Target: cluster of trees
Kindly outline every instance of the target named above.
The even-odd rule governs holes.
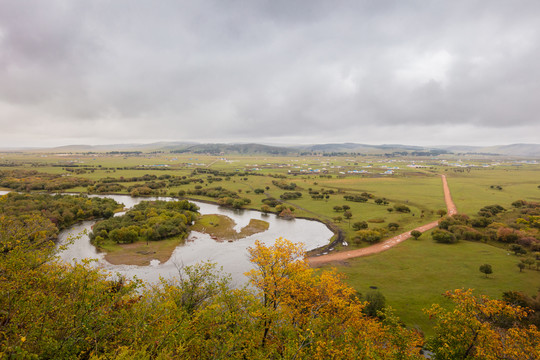
[[[195,189],[187,191],[187,194],[194,195],[211,197],[212,198],[218,198],[216,199],[227,197],[235,199],[239,198],[239,196],[236,192],[227,189],[221,186],[214,187],[208,188],[203,188],[199,185],[195,185]]]
[[[275,210],[279,217],[281,217],[287,219],[291,219],[295,218],[294,213],[296,209],[292,206],[288,206],[285,204],[280,204],[275,207]]]
[[[164,181],[148,181],[143,184],[136,184],[129,186],[127,190],[129,191],[130,195],[134,197],[141,196],[147,196],[160,195],[165,194],[165,191],[160,189],[164,189],[167,187],[167,183]]]
[[[115,211],[124,207],[112,199],[90,198],[84,196],[37,194],[30,194],[8,193],[0,198],[0,214],[14,218],[39,216],[50,221],[57,230],[61,230],[70,226],[79,221],[100,218],[109,218],[113,216]]]
[[[405,213],[410,213],[410,211],[411,211],[409,207],[403,204],[395,204],[393,207],[394,210],[398,212]]]
[[[321,200],[326,198],[327,200],[331,197],[329,196],[332,195],[336,192],[335,191],[331,189],[327,189],[315,190],[311,188],[308,189],[310,196],[311,194],[311,198],[315,200]]]
[[[281,202],[281,201],[276,199],[272,197],[268,197],[261,200],[262,203],[270,207],[274,207],[282,203]]]
[[[289,183],[283,180],[272,180],[272,184],[275,186],[284,190],[295,190],[297,186],[295,183]]]
[[[296,209],[292,206],[280,203],[278,203],[274,208],[269,205],[265,204],[261,206],[261,211],[266,214],[270,212],[275,212],[278,216],[283,218],[286,219],[292,219],[295,217],[294,212]]]
[[[501,213],[507,210],[501,206],[497,204],[493,205],[491,205],[485,206],[479,210],[478,215],[484,217],[489,218],[495,216],[500,213]]]
[[[380,293],[368,294],[364,303],[355,290],[344,283],[340,274],[332,271],[315,271],[303,258],[304,253],[299,245],[280,239],[270,248],[257,242],[248,252],[255,269],[247,273],[249,287],[232,288],[230,278],[221,276],[219,269],[208,263],[181,269],[177,278],[160,282],[153,286],[108,275],[88,264],[64,265],[54,261],[54,245],[39,234],[37,242],[30,241],[25,233],[8,231],[14,224],[0,222],[0,239],[17,245],[0,254],[0,269],[3,278],[0,284],[0,358],[108,359],[112,358],[125,359],[213,359],[218,358],[241,359],[424,359],[420,353],[422,347],[429,349],[437,359],[479,358],[536,359],[540,356],[538,328],[527,323],[527,311],[510,303],[475,296],[469,291],[457,290],[446,295],[456,304],[451,312],[435,304],[428,312],[435,323],[435,335],[425,340],[418,331],[405,329],[390,309],[377,312],[384,300]],[[522,301],[521,297],[513,296],[511,301]]]
[[[204,183],[204,179],[182,176],[176,176],[168,174],[164,174],[159,176],[150,174],[144,174],[146,175],[134,177],[122,177],[116,178],[108,177],[100,179],[99,182],[87,188],[89,193],[109,193],[122,191],[126,189],[121,183],[137,182],[138,183],[128,187],[127,189],[131,196],[152,196],[163,195],[166,193],[164,189],[176,186],[187,185],[193,183]],[[209,183],[220,180],[222,178],[215,178],[209,175],[208,180]]]
[[[209,174],[220,177],[232,177],[237,176],[242,177],[250,175],[256,175],[256,174],[246,171],[229,171],[219,170],[207,168],[195,168],[192,172],[192,176],[194,176],[200,174]]]
[[[158,179],[158,175],[148,174],[143,174],[145,175],[134,177],[127,177],[127,178],[122,176],[118,178],[108,177],[107,177],[100,179],[101,184],[102,183],[112,183],[117,182],[121,183],[128,182],[140,182],[153,181]]]
[[[104,194],[117,193],[123,191],[126,187],[118,183],[97,183],[95,184],[87,187],[87,189],[88,193],[93,194]]]
[[[540,203],[528,202],[520,200],[513,203],[514,211],[506,211],[501,205],[492,205],[484,207],[478,212],[478,217],[472,219],[465,215],[457,214],[450,217],[443,218],[439,223],[439,231],[436,232],[438,238],[449,240],[441,242],[455,242],[460,240],[481,241],[492,241],[511,245],[513,249],[529,249],[531,252],[540,251]]]
[[[362,229],[355,232],[355,236],[354,240],[356,243],[365,242],[372,244],[379,242],[384,236],[387,232],[387,229],[382,228],[378,228],[370,229],[364,228],[366,229]]]
[[[85,187],[93,184],[93,181],[85,178],[69,176],[65,176],[58,174],[53,174],[43,173],[33,170],[0,170],[0,186],[18,191],[48,191],[48,192],[68,189],[81,186]]]
[[[152,241],[159,240],[175,236],[180,236],[185,237],[188,233],[188,227],[198,217],[198,206],[185,200],[179,201],[145,201],[136,205],[122,216],[114,217],[96,223],[90,236],[91,241],[97,246],[101,245],[106,241],[111,241],[115,243],[131,243],[141,240]]]
[[[359,195],[344,195],[344,199],[347,201],[360,202],[366,202],[370,199],[369,198]]]
[[[348,201],[357,202],[366,202],[369,200],[374,198],[374,195],[370,193],[364,192],[360,193],[362,194],[356,195],[344,195],[344,199]],[[378,205],[386,205],[390,203],[384,198],[378,198],[373,201]]]
[[[245,205],[249,205],[252,201],[248,198],[236,198],[226,197],[222,197],[217,200],[218,205],[223,206],[232,207],[236,209],[240,209],[241,208]]]
[[[302,197],[302,193],[300,192],[286,192],[282,194],[281,193],[280,198],[283,200],[293,200]]]

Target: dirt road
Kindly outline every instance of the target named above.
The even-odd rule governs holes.
[[[402,242],[411,237],[411,230],[369,247],[355,250],[338,252],[321,256],[308,258],[308,262],[313,266],[318,266],[330,262],[336,262],[377,253],[384,251]],[[457,213],[457,208],[453,202],[445,175],[441,175],[445,200],[448,214],[452,215]],[[435,228],[438,224],[438,221],[435,221],[428,224],[413,229],[422,232]]]

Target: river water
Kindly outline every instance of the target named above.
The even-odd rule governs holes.
[[[204,261],[216,262],[222,268],[224,273],[231,274],[234,285],[239,286],[245,283],[247,279],[243,274],[252,268],[252,264],[248,260],[247,248],[253,245],[256,239],[268,245],[272,245],[278,237],[282,237],[295,242],[300,242],[304,244],[306,251],[328,244],[333,234],[323,223],[302,219],[286,220],[279,218],[273,214],[265,215],[260,212],[248,210],[236,210],[220,207],[216,205],[192,201],[199,206],[201,214],[218,214],[225,215],[233,219],[236,223],[235,229],[238,231],[249,223],[252,218],[267,221],[270,225],[268,230],[233,242],[218,242],[212,239],[206,234],[192,231],[184,243],[177,247],[168,261],[160,264],[156,259],[148,266],[122,265],[114,265],[107,262],[104,258],[104,254],[97,252],[94,246],[90,244],[88,235],[84,232],[90,232],[94,221],[86,221],[75,225],[61,232],[59,236],[59,246],[68,244],[66,249],[59,252],[60,258],[64,261],[73,263],[79,262],[83,259],[95,259],[94,265],[112,272],[121,274],[130,278],[136,277],[151,283],[157,282],[160,277],[171,278],[178,274],[178,267],[192,265]],[[170,201],[175,200],[170,198],[134,198],[127,195],[90,195],[111,198],[129,208],[142,201],[159,199]]]

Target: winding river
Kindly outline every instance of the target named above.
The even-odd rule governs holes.
[[[225,215],[233,219],[236,223],[235,229],[238,231],[249,223],[250,219],[259,219],[267,221],[270,225],[268,230],[233,242],[218,242],[212,239],[206,234],[192,231],[184,243],[175,249],[170,259],[164,263],[155,260],[148,266],[122,265],[112,265],[104,259],[104,254],[97,252],[95,247],[90,244],[88,234],[95,221],[85,221],[77,224],[59,233],[59,246],[65,245],[66,249],[59,251],[59,257],[64,261],[72,263],[79,262],[84,259],[95,259],[94,265],[109,271],[123,275],[130,278],[136,277],[150,283],[156,283],[160,277],[167,279],[178,275],[178,267],[196,264],[203,261],[213,261],[223,268],[223,272],[232,275],[233,285],[242,285],[247,279],[243,274],[253,267],[248,260],[247,248],[253,245],[256,239],[268,245],[272,245],[277,238],[281,237],[304,244],[307,251],[327,244],[333,234],[323,223],[301,219],[284,220],[273,214],[265,215],[257,211],[245,210],[236,210],[220,207],[216,205],[193,201],[199,206],[201,214],[218,214]],[[151,200],[162,200],[171,201],[175,199],[165,197],[159,198],[134,198],[127,195],[89,195],[111,198],[129,208],[142,201]],[[8,192],[0,191],[0,196]]]

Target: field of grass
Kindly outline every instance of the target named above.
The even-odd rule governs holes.
[[[351,260],[345,265],[337,266],[338,271],[346,275],[348,283],[361,293],[367,293],[373,285],[387,298],[387,304],[396,309],[397,315],[409,326],[418,327],[427,333],[431,333],[431,324],[428,318],[423,314],[422,309],[430,307],[434,303],[445,304],[442,294],[446,291],[461,288],[472,288],[479,294],[484,294],[499,299],[504,291],[522,291],[530,295],[536,294],[540,285],[540,271],[532,270],[519,271],[517,265],[519,258],[502,249],[481,243],[463,242],[454,245],[436,244],[426,232],[419,240],[409,240],[385,252],[375,255]],[[479,266],[485,263],[491,264],[494,272],[487,278],[479,270]]]
[[[481,208],[487,205],[498,204],[504,207],[508,208],[512,202],[519,199],[523,199],[529,201],[540,201],[540,166],[529,166],[503,166],[494,168],[480,169],[474,169],[469,172],[459,173],[448,172],[447,176],[453,199],[459,211],[468,214],[474,214]],[[497,185],[501,187],[501,190],[497,189]]]

